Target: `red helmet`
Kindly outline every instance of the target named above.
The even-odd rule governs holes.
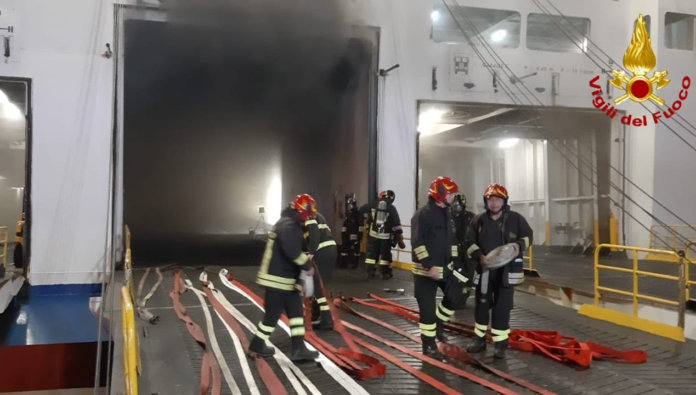
[[[316,202],[310,195],[306,194],[301,194],[296,197],[291,203],[291,207],[295,210],[300,214],[300,218],[302,222],[306,222],[310,218],[316,217],[317,213]]]
[[[505,204],[507,204],[508,197],[508,193],[505,187],[499,184],[495,183],[488,186],[484,193],[483,197],[484,199],[484,203],[487,209],[487,202],[490,197],[497,197],[505,200]]]
[[[441,203],[446,203],[446,196],[449,194],[454,194],[459,192],[458,186],[453,180],[448,177],[439,177],[431,182],[429,192],[429,196],[433,198],[436,202]]]
[[[384,199],[386,199],[391,203],[393,203],[395,199],[395,195],[394,191],[390,190],[381,191],[378,197],[378,201],[380,201]]]

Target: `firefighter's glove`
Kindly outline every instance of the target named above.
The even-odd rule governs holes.
[[[406,246],[404,242],[403,233],[398,233],[395,238],[397,243],[402,250],[406,248]]]

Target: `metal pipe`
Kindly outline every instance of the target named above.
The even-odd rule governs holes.
[[[685,278],[687,272],[685,266],[687,263],[684,258],[684,251],[679,251],[679,260],[680,264],[679,269],[679,277],[678,316],[678,327],[685,329],[685,321],[686,299],[686,276]]]
[[[638,315],[638,273],[637,275],[638,269],[638,253],[634,251],[633,262],[633,314],[636,318]]]

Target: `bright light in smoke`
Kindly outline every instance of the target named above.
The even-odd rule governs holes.
[[[432,109],[425,112],[420,115],[419,120],[418,131],[424,135],[432,134],[432,130],[433,126],[439,122],[445,112],[442,110]]]
[[[19,119],[22,117],[22,113],[16,105],[12,103],[6,103],[1,106],[4,108],[4,113],[5,117],[14,120]]]
[[[503,29],[499,30],[498,30],[492,33],[491,37],[492,41],[497,42],[504,40],[507,34],[507,31]]]
[[[440,14],[438,10],[433,10],[431,14],[431,18],[433,22],[437,22],[439,20]]]
[[[508,138],[510,139],[501,140],[499,144],[499,147],[502,148],[508,148],[516,145],[519,141],[519,139],[517,138]]]
[[[280,218],[282,207],[282,185],[280,176],[276,174],[273,178],[269,186],[266,199],[265,214],[265,222],[271,224],[275,224]]]
[[[2,108],[4,116],[9,119],[17,119],[21,118],[22,114],[18,107],[14,104],[10,102],[6,94],[0,89],[0,108]]]

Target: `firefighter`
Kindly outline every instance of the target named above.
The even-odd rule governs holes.
[[[533,243],[533,232],[525,218],[520,214],[510,210],[508,203],[508,192],[502,185],[492,184],[486,189],[483,197],[486,212],[475,216],[471,222],[466,237],[467,253],[471,259],[478,263],[474,280],[476,286],[475,307],[475,332],[477,337],[466,350],[471,353],[483,352],[486,348],[485,337],[489,322],[489,310],[492,310],[491,334],[495,347],[494,358],[504,359],[508,344],[510,313],[513,307],[514,286],[524,282],[523,261],[523,252]],[[515,253],[515,258],[504,266],[488,270],[486,266],[486,254],[505,244],[511,244]]]
[[[470,221],[474,218],[475,214],[467,210],[466,203],[466,196],[462,193],[457,193],[451,206],[451,211],[458,248],[458,253],[465,270],[466,276],[469,280],[464,290],[464,294],[457,305],[455,306],[455,310],[460,310],[465,308],[470,292],[473,287],[473,277],[475,269],[475,265],[466,255],[465,237]]]
[[[349,267],[352,269],[357,268],[360,255],[360,243],[359,239],[361,223],[355,199],[349,198],[347,202],[347,213],[343,224],[342,233],[342,240],[341,267],[345,268]]]
[[[367,250],[367,246],[370,238],[369,235],[370,215],[372,206],[377,205],[376,201],[369,202],[361,206],[358,211],[358,215],[360,223],[359,228],[360,251],[366,255]]]
[[[24,268],[24,235],[25,217],[25,213],[22,213],[22,217],[21,221],[18,221],[16,225],[15,241],[16,243],[14,251],[14,264],[15,268]]]
[[[316,215],[316,203],[311,196],[304,194],[296,197],[287,209],[283,211],[280,219],[269,234],[269,237],[257,277],[257,283],[265,288],[265,314],[263,319],[258,325],[257,331],[249,347],[249,353],[265,357],[274,356],[275,350],[267,345],[266,341],[274,330],[278,320],[284,310],[288,317],[291,329],[292,345],[292,353],[291,360],[296,361],[315,360],[319,353],[308,350],[304,343],[305,329],[304,325],[302,296],[298,289],[298,279],[302,270],[306,271],[306,276],[312,276],[314,272],[308,256],[302,251],[303,241],[302,224]]]
[[[436,345],[436,339],[442,342],[448,341],[443,329],[443,323],[448,321],[454,313],[453,308],[461,296],[467,279],[463,274],[449,207],[458,191],[458,185],[448,177],[439,177],[430,184],[428,203],[417,211],[411,219],[412,233],[412,254],[415,294],[420,311],[420,326],[423,354],[439,360],[443,358]],[[435,306],[438,287],[445,293],[440,305]]]
[[[406,247],[403,241],[403,232],[397,208],[393,205],[395,198],[395,194],[391,189],[380,193],[378,201],[371,209],[371,213],[369,223],[369,234],[367,252],[365,263],[366,265],[368,278],[375,277],[377,264],[379,264],[382,279],[386,280],[393,277],[391,265],[392,260],[391,253],[393,239],[397,242],[402,249]]]
[[[316,214],[304,223],[305,233],[307,240],[310,261],[316,263],[318,270],[314,270],[314,293],[315,299],[313,302],[319,311],[319,317],[320,321],[315,324],[318,329],[329,330],[333,328],[333,322],[326,297],[323,293],[320,280],[325,284],[331,281],[333,269],[337,258],[337,246],[332,236],[331,231],[323,215],[317,212]]]

